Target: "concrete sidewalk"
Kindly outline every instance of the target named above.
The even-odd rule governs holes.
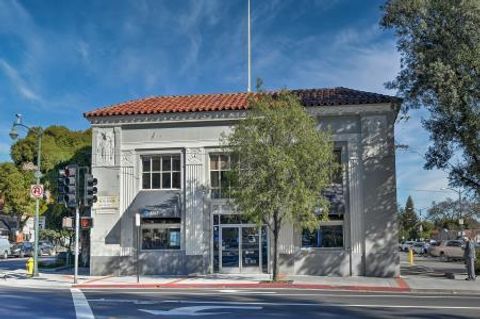
[[[401,278],[390,278],[386,279],[361,277],[329,277],[307,276],[295,276],[285,277],[279,282],[271,282],[271,276],[262,274],[258,275],[230,275],[216,274],[212,275],[203,275],[183,277],[155,276],[141,276],[138,284],[135,276],[110,276],[94,278],[81,282],[74,287],[86,289],[143,288],[174,288],[178,289],[191,288],[208,288],[212,289],[245,288],[253,289],[272,288],[325,289],[334,290],[378,291],[407,292],[408,288]]]
[[[345,277],[305,276],[284,276],[281,282],[274,283],[270,282],[271,276],[264,274],[245,275],[239,274],[232,275],[222,274],[187,276],[141,276],[138,284],[135,276],[95,276],[79,275],[77,284],[73,285],[73,275],[65,274],[41,273],[39,277],[33,278],[28,277],[24,271],[18,270],[7,274],[6,278],[0,277],[0,286],[41,288],[48,289],[56,288],[65,289],[74,287],[82,289],[185,289],[189,288],[222,289],[280,289],[284,288],[359,291],[384,292],[413,292],[436,293],[469,293],[480,294],[480,279],[474,282],[466,281],[462,278],[458,279],[436,278],[424,278],[416,276],[411,276],[396,278]]]

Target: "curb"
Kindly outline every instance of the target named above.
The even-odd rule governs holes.
[[[70,266],[62,266],[55,268],[39,268],[39,272],[42,273],[47,273],[49,274],[56,273],[56,272],[68,269],[72,269],[75,267],[68,265]]]
[[[434,288],[430,289],[426,288],[415,288],[410,290],[410,292],[417,293],[435,293],[450,294],[454,295],[457,294],[461,295],[463,294],[476,295],[480,295],[480,291],[478,290],[468,290],[448,289],[438,289]]]
[[[181,283],[163,284],[150,283],[146,284],[138,284],[83,284],[73,285],[72,288],[87,289],[225,289],[229,288],[248,289],[296,289],[331,290],[355,291],[376,292],[409,292],[412,290],[408,287],[394,287],[372,286],[344,286],[326,285],[304,284],[269,283],[258,283],[246,284],[242,283],[216,284],[185,284]]]

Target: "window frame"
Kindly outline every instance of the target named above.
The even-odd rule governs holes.
[[[217,151],[213,152],[208,152],[208,171],[207,176],[208,174],[209,190],[209,195],[211,200],[220,201],[225,201],[229,199],[229,197],[225,196],[216,197],[212,197],[213,190],[218,190],[220,194],[224,193],[222,191],[221,172],[227,172],[231,171],[232,158],[231,153],[227,153]],[[213,169],[211,163],[212,163],[211,159],[213,156],[217,156],[217,164],[221,163],[220,162],[219,157],[222,156],[227,156],[228,170],[221,170],[219,165],[217,169]],[[218,172],[218,187],[212,187],[212,172]]]
[[[143,191],[175,190],[181,190],[183,183],[183,162],[182,153],[178,152],[162,152],[160,153],[151,153],[139,154],[139,189]],[[163,188],[163,174],[169,173],[170,179],[170,188]],[[153,174],[160,174],[159,188],[153,188]],[[163,160],[166,156],[170,158],[170,170],[163,170]],[[173,187],[173,179],[174,173],[179,173],[179,187]],[[160,164],[159,170],[153,170],[153,158],[159,158]],[[179,170],[173,170],[173,158],[178,156],[179,162]],[[144,174],[149,174],[149,182],[150,188],[144,188]],[[149,157],[150,165],[149,171],[144,171],[144,159]]]
[[[182,223],[180,218],[179,223],[153,223],[149,224],[143,223],[143,218],[141,218],[140,229],[140,251],[143,252],[174,251],[178,251],[182,250]],[[180,240],[178,248],[163,248],[147,249],[143,248],[143,229],[160,229],[164,230],[173,229],[178,229]]]
[[[325,251],[337,250],[337,251],[346,249],[345,244],[346,240],[345,231],[345,219],[341,220],[335,220],[323,222],[321,222],[319,226],[315,231],[317,232],[319,231],[321,227],[330,226],[342,226],[342,246],[334,247],[304,247],[302,241],[303,234],[304,230],[302,228],[300,235],[300,249],[303,250],[309,251],[316,250],[327,250]]]

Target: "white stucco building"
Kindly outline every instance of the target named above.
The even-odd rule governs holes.
[[[220,152],[220,136],[248,112],[248,93],[233,93],[183,96],[164,96],[141,99],[98,109],[84,114],[93,127],[92,173],[98,179],[99,199],[91,211],[95,222],[91,234],[91,274],[132,274],[135,270],[135,252],[139,241],[142,274],[183,274],[216,272],[227,273],[240,273],[271,272],[270,235],[265,227],[257,227],[229,208],[222,192],[224,172],[229,168],[229,156]],[[397,254],[396,195],[394,139],[394,124],[397,114],[399,100],[393,97],[343,88],[326,89],[295,90],[306,109],[317,121],[319,130],[329,129],[333,134],[337,158],[342,163],[343,171],[328,194],[333,203],[330,221],[323,223],[317,231],[309,233],[291,225],[284,225],[280,238],[280,271],[287,274],[393,276],[399,276],[399,262]],[[134,218],[137,212],[141,217],[141,229],[138,238]]]

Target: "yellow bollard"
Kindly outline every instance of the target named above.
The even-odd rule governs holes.
[[[408,255],[408,261],[410,265],[413,265],[414,263],[413,249],[409,248]]]
[[[29,276],[33,276],[34,262],[34,260],[31,256],[26,262],[26,267],[27,275]]]

